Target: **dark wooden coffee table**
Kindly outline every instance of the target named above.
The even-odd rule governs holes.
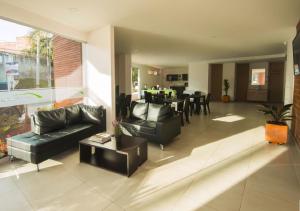
[[[84,162],[92,165],[100,167],[129,176],[132,175],[139,166],[146,161],[148,156],[147,147],[147,140],[140,137],[135,137],[123,135],[116,139],[112,138],[112,140],[103,144],[91,141],[96,138],[93,136],[87,139],[83,140],[79,142],[80,154],[80,162]]]

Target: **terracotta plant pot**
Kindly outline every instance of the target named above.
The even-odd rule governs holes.
[[[230,96],[229,95],[225,95],[222,97],[222,101],[225,103],[231,102],[230,101]]]
[[[265,128],[265,140],[269,142],[270,143],[284,144],[287,143],[288,135],[288,126],[286,125],[272,124],[274,123],[267,122]]]

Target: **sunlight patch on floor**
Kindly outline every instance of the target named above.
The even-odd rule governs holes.
[[[230,123],[238,121],[243,120],[246,118],[242,116],[229,114],[230,115],[223,116],[225,117],[219,117],[211,120],[216,121],[226,122]]]
[[[19,175],[31,172],[36,172],[37,170],[37,166],[34,164],[30,163],[26,163],[26,164],[20,166],[16,166],[12,169],[5,170],[4,172],[0,172],[0,179],[9,177],[14,176],[18,177],[19,179]],[[60,165],[64,164],[60,162],[53,160],[49,159],[39,164],[39,167],[40,171],[44,169]]]
[[[267,143],[261,143],[247,151],[243,152],[238,155],[217,164],[218,165],[210,166],[205,169],[196,176],[192,184],[186,194],[184,198],[188,200],[182,200],[182,206],[186,208],[186,210],[197,210],[205,206],[206,204],[215,199],[222,194],[233,188],[236,190],[241,188],[241,183],[239,187],[237,185],[275,159],[287,151],[287,147],[276,146],[272,149],[272,153],[268,153],[265,151],[266,147],[269,147]],[[187,201],[189,201],[188,208],[187,207]],[[250,166],[249,163],[249,159],[251,159]]]
[[[175,155],[171,155],[173,156],[170,156],[160,159],[154,162],[157,163],[171,159],[175,157]]]
[[[288,149],[285,147],[276,147],[271,149],[272,153],[262,156],[258,156],[252,168],[248,168],[249,160],[245,162],[245,158],[249,159],[249,157],[264,154],[259,152],[270,146],[264,140],[264,127],[260,126],[211,143],[194,149],[191,155],[168,164],[159,167],[149,171],[141,183],[131,195],[136,200],[133,200],[131,205],[137,205],[142,203],[146,203],[148,197],[155,197],[156,192],[161,189],[171,187],[178,182],[195,175],[201,175],[200,189],[209,191],[209,194],[205,194],[201,195],[201,200],[194,200],[196,203],[194,208],[201,207],[211,200],[240,182],[273,160]],[[202,156],[208,156],[211,159],[201,159]],[[211,150],[209,154],[203,155],[203,152],[207,152]],[[206,162],[202,162],[202,160],[206,160]],[[209,147],[214,145],[214,147]]]

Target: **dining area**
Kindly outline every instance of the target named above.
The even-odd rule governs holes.
[[[141,103],[147,103],[163,105],[168,106],[173,111],[174,115],[179,115],[181,120],[181,125],[190,124],[190,117],[194,115],[205,115],[210,114],[211,110],[210,109],[210,98],[211,94],[202,91],[194,90],[186,90],[180,93],[175,90],[167,89],[162,89],[158,90],[144,90],[142,95],[140,99],[135,100],[131,100],[131,95],[126,95],[122,92],[117,100],[117,114],[120,118],[124,118],[130,113],[130,109],[132,106],[132,104]]]

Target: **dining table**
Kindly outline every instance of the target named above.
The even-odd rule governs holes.
[[[178,106],[180,103],[184,103],[184,100],[183,99],[173,98],[166,98],[165,100],[164,98],[164,103],[171,106],[173,108],[174,108],[175,111],[178,111]]]
[[[147,92],[152,94],[153,95],[159,94],[161,91],[165,93],[164,94],[168,96],[170,92],[171,94],[171,96],[174,97],[176,96],[176,90],[168,89],[159,89],[161,90],[155,89],[145,89],[147,90],[142,90],[142,95],[144,95],[144,92]]]

